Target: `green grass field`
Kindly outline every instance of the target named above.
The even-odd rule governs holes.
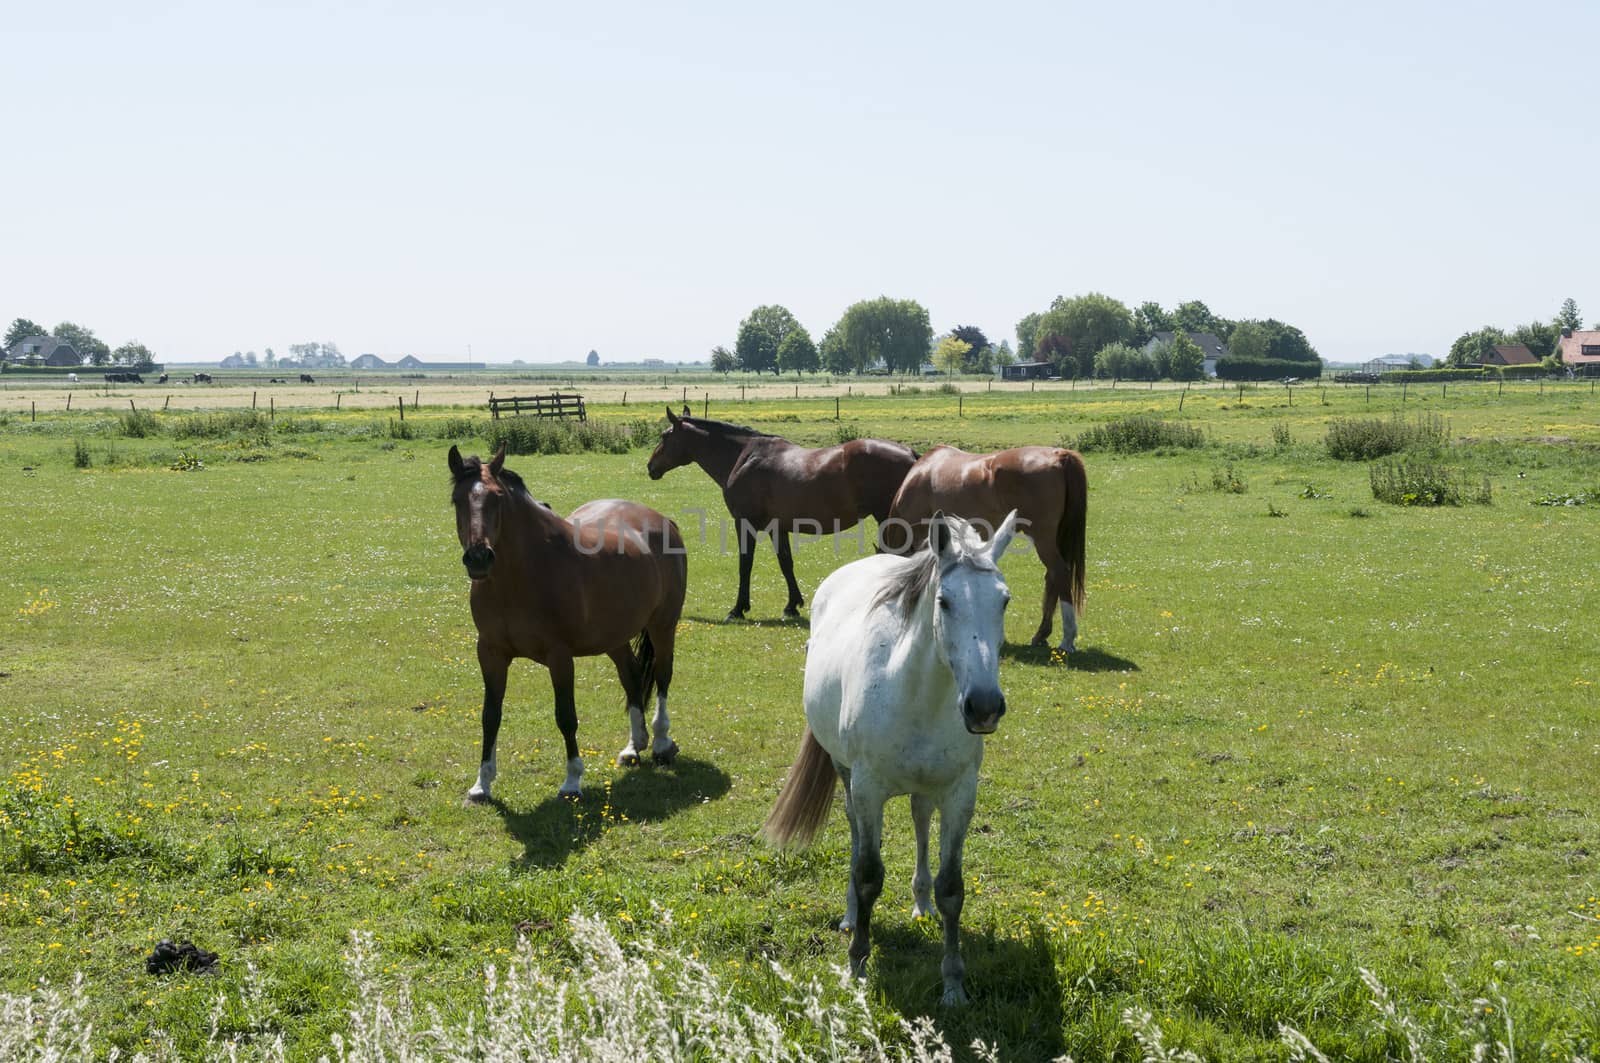
[[[1023,645],[1038,619],[1041,568],[1022,545],[1004,563],[1014,594],[1002,680],[1012,709],[990,741],[967,858],[968,1010],[939,1009],[938,926],[910,919],[911,830],[903,801],[890,805],[869,994],[882,1037],[901,1038],[896,1016],[931,1015],[951,1043],[995,1042],[1003,1059],[1139,1057],[1123,1009],[1150,1010],[1169,1044],[1215,1059],[1285,1059],[1277,1024],[1293,1024],[1332,1058],[1379,1060],[1402,1055],[1404,1039],[1384,1027],[1358,972],[1370,969],[1410,1016],[1433,1058],[1460,1058],[1509,1009],[1522,1059],[1600,1053],[1600,613],[1600,400],[1587,386],[1410,389],[1401,418],[1442,417],[1447,442],[1410,457],[1492,485],[1491,504],[1431,507],[1375,502],[1367,462],[1334,462],[1322,444],[1331,422],[1399,411],[1394,389],[1250,389],[1188,396],[1170,390],[964,396],[924,393],[847,401],[836,424],[831,399],[754,402],[710,411],[815,445],[856,434],[979,448],[1062,443],[1132,414],[1186,422],[1206,433],[1201,448],[1090,452],[1089,596],[1076,656],[1065,662]],[[482,412],[427,407],[406,419],[330,410],[269,421],[153,415],[137,424],[105,413],[0,416],[0,884],[0,990],[16,995],[84,973],[95,1051],[148,1049],[164,1030],[182,1054],[204,1050],[212,1000],[260,969],[271,1018],[225,1009],[222,1035],[283,1033],[292,1057],[316,1058],[359,1001],[342,959],[353,929],[372,933],[378,975],[459,1023],[481,1002],[484,965],[505,964],[524,935],[554,978],[573,962],[565,918],[595,912],[624,943],[649,935],[705,962],[742,1002],[769,1011],[784,991],[767,960],[810,978],[842,963],[847,831],[839,811],[813,851],[779,855],[755,837],[801,735],[805,621],[781,622],[782,585],[770,548],[757,553],[752,623],[722,623],[735,591],[736,559],[718,554],[719,491],[694,467],[649,481],[643,451],[519,456],[507,462],[559,510],[603,495],[635,498],[678,518],[690,545],[690,588],[670,709],[682,756],[673,769],[611,767],[628,727],[609,661],[580,663],[578,703],[588,772],[581,804],[556,800],[564,766],[545,673],[524,661],[514,669],[500,741],[499,809],[462,806],[477,765],[481,689],[446,483],[444,450],[484,451]],[[142,959],[161,938],[191,939],[224,959],[216,977],[146,975]],[[797,548],[806,593],[858,548],[850,538]],[[637,406],[594,408],[596,422],[637,420]]]

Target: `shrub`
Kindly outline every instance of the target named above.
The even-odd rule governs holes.
[[[1230,464],[1223,469],[1214,469],[1211,475],[1212,486],[1214,490],[1221,491],[1228,493],[1242,494],[1246,492],[1247,486],[1243,478],[1235,473],[1234,467]]]
[[[1421,415],[1411,422],[1404,421],[1397,413],[1389,418],[1339,418],[1330,423],[1326,439],[1328,454],[1338,460],[1371,460],[1414,447],[1443,444],[1447,433],[1447,423],[1439,415]]]
[[[74,439],[74,468],[83,469],[90,468],[92,464],[91,454],[87,445],[80,439]]]
[[[1287,423],[1282,421],[1275,421],[1271,429],[1274,445],[1278,447],[1288,447],[1293,443],[1290,429]]]
[[[208,439],[237,438],[265,444],[272,426],[268,416],[256,410],[239,410],[186,416],[177,420],[173,428],[173,434],[178,438],[204,438]]]
[[[621,423],[593,421],[577,422],[561,420],[517,417],[491,421],[484,435],[491,451],[504,445],[510,454],[555,454],[589,452],[620,454],[653,443],[658,433],[656,425],[644,418]]]
[[[479,437],[482,433],[482,422],[475,418],[460,416],[452,416],[438,423],[433,433],[436,438],[458,441]]]
[[[1114,420],[1091,428],[1078,437],[1074,444],[1075,449],[1086,451],[1095,450],[1109,450],[1119,452],[1135,452],[1169,448],[1196,448],[1205,445],[1204,432],[1195,426],[1179,422],[1168,422],[1145,416],[1133,416]]]
[[[390,418],[387,424],[386,434],[390,439],[405,440],[413,440],[416,434],[414,425],[406,422],[402,419]]]
[[[841,422],[835,425],[834,440],[835,444],[843,444],[861,438],[861,428],[856,422]]]
[[[1461,505],[1465,503],[1488,505],[1491,500],[1491,487],[1487,478],[1476,484],[1468,483],[1464,475],[1442,466],[1426,463],[1374,464],[1370,470],[1371,489],[1376,500],[1396,505],[1419,506]]]
[[[1217,361],[1216,372],[1219,379],[1235,381],[1266,381],[1292,377],[1311,379],[1320,378],[1323,364],[1319,361],[1293,361],[1285,359],[1253,359],[1225,357]]]
[[[161,431],[161,421],[152,413],[147,411],[131,410],[118,416],[119,433],[130,438],[145,438],[159,435]]]

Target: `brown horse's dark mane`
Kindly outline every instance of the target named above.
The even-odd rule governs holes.
[[[687,423],[693,427],[704,430],[713,435],[726,437],[739,436],[747,436],[766,437],[771,434],[756,430],[752,427],[738,425],[718,420],[695,417],[679,417],[680,420]]]

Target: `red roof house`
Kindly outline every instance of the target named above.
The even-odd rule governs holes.
[[[1524,343],[1513,345],[1495,345],[1491,354],[1485,359],[1483,364],[1495,366],[1526,365],[1538,364],[1539,360]]]
[[[1570,367],[1600,366],[1600,330],[1574,330],[1561,337],[1557,350],[1561,362]]]

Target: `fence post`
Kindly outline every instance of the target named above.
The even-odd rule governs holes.
[[[1503,388],[1504,382],[1503,377],[1498,381],[1497,398],[1503,396]]]
[[[30,422],[36,422],[36,400],[30,400]]]
[[[627,392],[625,389],[622,395],[622,405],[625,406],[627,405]]]
[[[130,411],[137,412],[135,404],[133,399],[129,398]]]
[[[1366,403],[1370,405],[1370,385],[1366,385],[1365,388],[1366,396],[1365,394]]]
[[[836,422],[840,419],[840,399],[836,395],[835,402],[836,406],[835,417]]]
[[[163,405],[163,412],[167,412],[170,402],[170,393],[166,398]]]
[[[1189,387],[1187,383],[1180,397],[1179,412],[1181,413],[1183,406]]]
[[[1286,390],[1288,394],[1288,404],[1291,408],[1293,403],[1292,394],[1293,396],[1292,386],[1285,384]]]
[[[275,421],[275,397],[269,396],[269,421]]]
[[[402,423],[404,420],[404,411],[403,396],[397,396],[397,399],[399,411],[399,418]]]
[[[414,412],[419,407],[420,393],[419,389],[414,392],[414,401],[413,406]]]
[[[1441,388],[1441,399],[1447,397],[1447,391],[1448,383],[1442,383]]]
[[[703,407],[702,418],[708,418],[709,414],[709,391],[703,397]]]
[[[336,412],[340,409],[342,401],[342,392],[336,392]]]
[[[798,397],[798,384],[795,385],[794,397],[797,399]]]
[[[69,412],[71,409],[72,400],[73,396],[69,391],[66,408]]]
[[[958,394],[958,417],[964,417],[963,407],[964,409],[964,395]]]
[[[252,393],[252,410],[255,410],[257,406],[257,394],[254,390]]]

